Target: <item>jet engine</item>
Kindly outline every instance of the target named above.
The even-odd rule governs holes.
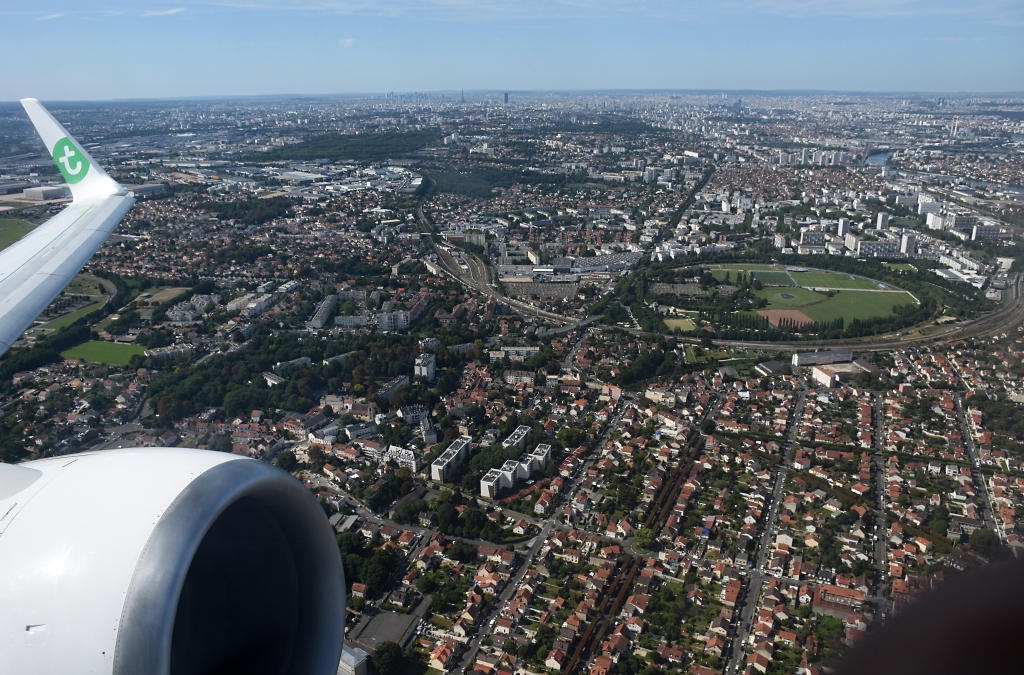
[[[316,499],[296,479],[264,462],[217,452],[169,448],[135,448],[57,457],[16,465],[0,465],[0,674],[190,675],[223,674],[268,675],[334,675],[342,649],[345,613],[345,581],[334,533]]]

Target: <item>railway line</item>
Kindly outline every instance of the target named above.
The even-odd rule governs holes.
[[[473,256],[467,256],[466,270],[447,252],[435,244],[434,248],[442,268],[456,279],[481,294],[492,297],[498,301],[520,312],[548,320],[561,325],[575,323],[578,319],[542,310],[530,304],[510,298],[499,293],[487,283],[486,278],[487,271],[483,264]],[[478,279],[478,275],[484,279]]]
[[[565,669],[566,674],[580,673],[593,651],[605,638],[629,593],[636,575],[639,571],[641,558],[630,554],[625,565],[620,566],[596,613],[601,618],[588,627]],[[662,486],[644,522],[644,526],[660,530],[664,525],[674,505],[674,498],[679,492],[704,442],[704,437],[694,429],[687,439],[687,450],[670,477]],[[717,399],[705,415],[713,416],[721,403]],[[610,607],[607,603],[614,597]]]
[[[680,460],[670,477],[662,486],[655,498],[644,522],[644,528],[656,528],[659,532],[665,524],[675,503],[674,499],[679,493],[683,483],[688,475],[699,452],[704,447],[705,437],[693,429],[687,440],[687,448],[686,453]],[[722,401],[719,396],[710,406],[701,421],[708,418],[712,419],[716,416]]]
[[[634,580],[640,568],[640,559],[630,555],[624,563],[620,563],[613,578],[596,611],[598,619],[590,624],[582,637],[565,669],[566,673],[570,675],[584,672],[590,656],[601,644],[608,632],[614,619],[618,614],[628,596]]]

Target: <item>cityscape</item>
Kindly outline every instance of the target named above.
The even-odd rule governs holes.
[[[0,460],[11,463],[127,447],[185,447],[246,456],[287,470],[316,497],[336,534],[349,595],[340,673],[818,674],[833,671],[848,650],[957,575],[1024,556],[1024,97],[1014,95],[660,90],[458,91],[49,103],[49,110],[138,201],[106,243],[0,361]],[[0,246],[7,247],[70,204],[70,191],[18,104],[0,104]]]

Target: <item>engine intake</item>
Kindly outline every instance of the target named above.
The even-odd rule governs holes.
[[[0,673],[49,673],[96,672],[117,675],[205,675],[209,674],[284,675],[334,675],[342,647],[345,612],[343,568],[332,530],[315,498],[293,477],[262,462],[206,451],[146,448],[72,456],[0,468],[0,596],[0,629],[14,649],[0,649]],[[25,575],[25,584],[12,584],[9,572]],[[123,480],[121,491],[109,487]]]

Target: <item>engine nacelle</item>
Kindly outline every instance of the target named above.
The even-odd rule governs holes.
[[[337,669],[344,635],[345,587],[342,564],[332,528],[313,496],[291,476],[263,462],[217,452],[168,448],[139,448],[64,456],[17,465],[0,465],[0,674],[194,675],[220,673],[255,675],[333,675]]]

